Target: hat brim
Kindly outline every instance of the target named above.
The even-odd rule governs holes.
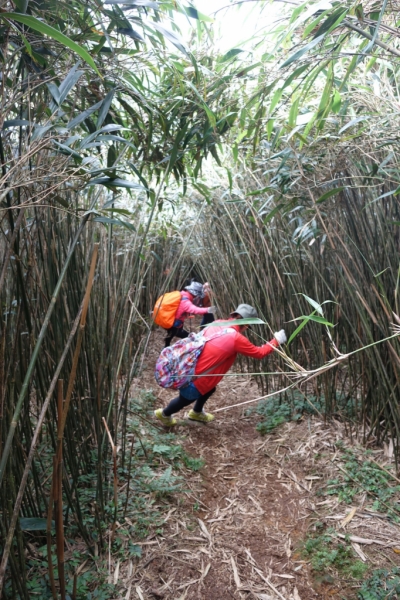
[[[230,312],[230,317],[235,317],[233,316],[238,315],[240,319],[243,319],[242,315],[240,315],[240,314],[236,312],[232,312],[231,314]],[[252,328],[249,324],[245,324],[242,326],[247,325],[248,329],[250,329],[251,331]]]

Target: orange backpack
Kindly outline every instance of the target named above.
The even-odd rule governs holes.
[[[169,329],[172,327],[175,320],[175,315],[181,300],[181,294],[178,290],[173,292],[166,293],[158,298],[154,306],[153,315],[154,322],[165,329]]]

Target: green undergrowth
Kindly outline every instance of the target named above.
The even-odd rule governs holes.
[[[400,485],[396,485],[392,477],[375,463],[368,459],[371,451],[366,450],[362,456],[357,456],[353,450],[346,448],[338,442],[336,446],[341,453],[341,470],[337,469],[335,477],[327,481],[326,485],[318,493],[325,496],[337,496],[339,500],[349,504],[358,496],[367,493],[369,507],[372,511],[384,513],[391,519],[400,522]]]
[[[329,574],[333,575],[337,573],[343,578],[350,578],[356,580],[362,579],[368,569],[368,565],[359,560],[348,539],[340,540],[336,537],[336,532],[332,528],[309,537],[305,540],[302,550],[302,554],[305,559],[309,561],[314,574],[320,577],[325,575],[325,581],[329,583]],[[315,529],[321,529],[322,524]]]
[[[363,600],[392,600],[400,598],[400,568],[387,563],[378,569],[374,569],[374,562],[372,558],[364,562],[360,561],[352,546],[349,538],[339,538],[335,529],[326,527],[323,522],[318,522],[300,547],[300,554],[310,565],[315,582],[343,586],[348,592],[341,598]],[[346,448],[343,442],[337,441],[335,445],[335,461],[332,465],[335,469],[335,476],[324,483],[316,493],[321,496],[328,497],[334,496],[340,503],[357,505],[362,498],[364,510],[378,513],[389,520],[400,523],[400,487],[393,478],[376,463],[372,461],[373,452],[371,450]],[[319,459],[321,455],[316,454],[314,458]],[[354,589],[355,582],[359,582]]]
[[[257,430],[263,435],[267,434],[283,423],[300,420],[305,415],[316,415],[319,413],[324,414],[328,412],[332,414],[332,409],[331,402],[328,403],[323,395],[319,397],[315,396],[306,396],[296,391],[290,394],[285,393],[277,397],[260,401],[255,409],[249,409],[246,414],[251,414],[255,412],[261,419],[257,425]],[[350,419],[354,417],[356,413],[355,401],[351,398],[344,398],[338,394],[335,401],[333,414]]]
[[[153,421],[152,413],[156,399],[151,391],[143,391],[130,401],[127,422],[127,436],[128,444],[124,465],[118,457],[118,504],[115,511],[113,489],[113,464],[110,456],[103,466],[104,479],[102,490],[103,505],[99,496],[96,459],[97,453],[93,450],[93,471],[79,477],[77,487],[74,491],[74,500],[79,509],[81,525],[72,520],[64,497],[64,519],[67,550],[66,570],[67,592],[71,595],[75,570],[81,565],[85,565],[78,577],[76,600],[111,600],[119,597],[118,587],[107,582],[107,557],[110,529],[114,519],[118,522],[111,548],[111,554],[115,560],[139,560],[141,555],[140,541],[152,534],[162,534],[165,517],[173,502],[180,504],[184,490],[184,474],[187,469],[196,471],[202,468],[204,460],[186,454],[178,436],[161,428]],[[52,597],[48,574],[46,541],[44,531],[25,532],[29,542],[37,548],[34,555],[27,560],[29,597],[45,599]],[[57,581],[57,567],[55,545],[53,551],[53,566]],[[9,598],[20,598],[10,587],[6,591]],[[86,533],[87,543],[82,540],[82,530]]]
[[[400,568],[394,567],[391,569],[376,569],[372,574],[362,585],[358,595],[358,600],[397,600],[400,596]]]

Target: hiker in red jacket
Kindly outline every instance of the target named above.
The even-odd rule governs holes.
[[[188,418],[206,423],[214,420],[214,415],[205,412],[203,408],[206,402],[215,391],[218,384],[233,364],[238,354],[255,358],[261,359],[273,352],[276,347],[286,342],[286,336],[284,330],[274,333],[274,338],[269,342],[259,347],[252,344],[243,334],[249,326],[233,325],[227,328],[226,324],[219,327],[217,325],[204,329],[203,334],[206,338],[212,338],[205,345],[197,361],[195,371],[195,377],[192,382],[179,390],[179,396],[170,402],[166,408],[153,411],[155,415],[165,426],[174,426],[177,421],[171,416],[195,401],[194,407],[189,412]],[[231,320],[243,318],[257,318],[257,311],[248,304],[240,304],[230,316]],[[226,328],[226,334],[215,337],[217,333]],[[202,374],[208,374],[202,378]]]
[[[181,339],[188,337],[189,332],[185,330],[183,326],[186,318],[193,314],[198,315],[213,314],[217,311],[215,306],[209,306],[203,307],[203,302],[206,292],[203,285],[197,281],[193,281],[181,291],[181,300],[176,313],[173,326],[167,330],[167,335],[165,339],[165,347],[170,346],[173,337],[177,337]]]

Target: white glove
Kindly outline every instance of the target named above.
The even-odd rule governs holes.
[[[211,306],[209,307],[207,312],[210,313],[215,314],[217,311],[217,307],[215,306]]]
[[[280,344],[284,344],[287,340],[287,338],[284,329],[274,333],[274,337],[279,343]]]

